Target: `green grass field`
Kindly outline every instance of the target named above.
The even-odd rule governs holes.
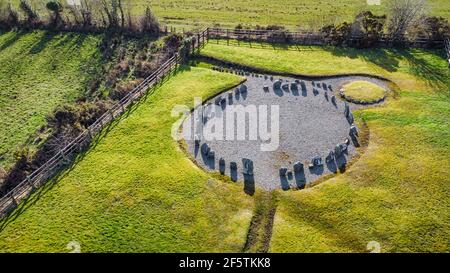
[[[367,5],[367,0],[301,0],[282,0],[278,1],[264,0],[233,0],[221,1],[187,0],[183,1],[175,0],[128,0],[134,14],[141,14],[145,6],[149,5],[162,23],[177,27],[179,30],[183,28],[188,29],[219,25],[223,27],[234,27],[239,23],[250,26],[275,24],[284,25],[293,30],[303,27],[316,27],[325,23],[331,23],[352,20],[357,13],[362,10],[370,10],[379,14],[386,13],[386,0],[381,0],[381,6]],[[450,18],[450,7],[447,0],[428,0],[429,7],[431,14]],[[34,3],[44,15],[46,12],[38,2]]]
[[[219,182],[211,178],[191,162],[170,135],[172,124],[178,117],[171,117],[171,109],[178,104],[193,106],[193,96],[205,97],[238,84],[242,78],[227,74],[221,74],[203,68],[186,68],[168,81],[144,102],[118,122],[84,157],[72,170],[65,173],[55,184],[47,186],[32,196],[31,200],[16,211],[19,217],[13,216],[1,225],[0,240],[0,252],[22,251],[55,252],[66,252],[66,245],[73,240],[80,242],[82,252],[181,252],[185,251],[206,252],[240,252],[244,244],[253,209],[253,200],[242,192],[243,185]]]
[[[222,42],[211,41],[201,52],[206,56],[281,72],[314,75],[322,74],[367,73],[387,77],[397,85],[394,95],[389,97],[385,105],[355,111],[355,118],[365,121],[370,131],[370,142],[365,152],[347,171],[308,189],[297,191],[276,191],[276,199],[252,197],[243,194],[243,184],[219,181],[194,165],[170,136],[171,127],[176,118],[169,115],[173,106],[179,104],[192,105],[194,96],[207,97],[239,83],[240,77],[197,67],[185,67],[114,125],[74,166],[33,195],[28,202],[21,205],[6,221],[0,222],[0,252],[65,252],[69,241],[79,241],[82,252],[196,252],[259,251],[262,237],[270,238],[269,252],[365,252],[367,243],[371,241],[380,242],[382,252],[407,252],[450,251],[449,198],[450,131],[448,119],[450,115],[450,77],[443,51],[374,49],[365,50],[319,47],[274,46],[266,44],[232,43],[231,47]],[[261,213],[259,229],[250,232],[257,242],[244,249],[251,218]],[[265,234],[265,225],[271,221],[263,216],[273,210],[260,202],[276,202],[273,233]]]
[[[365,121],[370,129],[370,142],[365,153],[346,172],[312,188],[295,192],[280,192],[270,249],[274,252],[364,252],[369,241],[379,241],[382,252],[426,252],[439,251],[446,252],[450,250],[449,232],[450,172],[448,168],[450,161],[450,75],[443,51],[374,49],[367,50],[315,47],[275,47],[264,44],[244,44],[228,46],[222,41],[218,43],[211,42],[201,53],[207,56],[280,72],[316,75],[321,74],[368,73],[389,78],[398,86],[396,96],[390,97],[384,107],[374,107],[356,111],[354,116]]]
[[[359,102],[364,103],[369,103],[376,102],[384,98],[386,94],[386,90],[377,84],[366,81],[354,81],[344,84],[342,87],[342,93],[347,100]]]
[[[45,118],[60,104],[71,101],[83,94],[86,79],[95,71],[100,55],[97,46],[99,39],[94,36],[75,34],[53,34],[40,31],[23,33],[17,32],[0,33],[0,161],[0,167],[9,168],[14,162],[13,154],[17,147],[23,144],[37,144],[42,136],[30,139],[46,122]]]

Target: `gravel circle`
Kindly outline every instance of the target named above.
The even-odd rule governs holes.
[[[230,140],[220,139],[208,140],[203,138],[197,142],[192,139],[193,125],[196,119],[192,113],[184,120],[182,131],[185,138],[186,148],[198,165],[209,171],[218,171],[228,176],[234,181],[243,180],[245,184],[245,189],[252,192],[256,186],[267,190],[301,188],[325,175],[337,172],[339,168],[344,168],[351,159],[357,152],[355,146],[355,139],[349,136],[351,123],[345,114],[345,103],[349,106],[350,111],[364,106],[345,102],[340,99],[338,91],[341,86],[349,81],[360,80],[365,80],[373,82],[387,89],[387,83],[379,79],[360,76],[349,76],[322,78],[316,81],[299,78],[247,74],[244,85],[248,88],[246,92],[236,92],[236,87],[208,100],[202,105],[203,109],[196,109],[202,112],[207,111],[222,99],[223,105],[217,106],[215,116],[208,119],[204,118],[202,124],[211,128],[212,124],[219,124],[216,119],[223,120],[227,123],[226,117],[230,108],[239,105],[252,107],[267,106],[269,114],[273,106],[279,106],[279,144],[276,150],[263,152],[260,145],[269,142],[261,140],[260,134],[256,140],[249,140],[249,120],[247,119],[245,134],[245,140]],[[345,153],[327,162],[326,158],[330,151],[334,151],[336,145],[344,143],[346,139],[350,140]],[[253,165],[253,174],[244,174],[244,158],[252,160]],[[323,162],[323,166],[308,167],[314,157],[320,157]],[[296,162],[301,162],[303,166],[303,172],[293,168]],[[275,81],[281,81],[284,89],[274,89]],[[236,123],[228,129],[234,129],[235,139],[238,125]],[[222,137],[226,135],[227,128],[224,124]],[[276,143],[274,136],[271,143]],[[270,129],[270,115],[268,125]],[[213,155],[206,152],[213,151]]]

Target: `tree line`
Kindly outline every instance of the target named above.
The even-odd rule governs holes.
[[[137,16],[132,15],[130,6],[123,3],[123,0],[80,0],[78,5],[66,5],[58,0],[44,1],[42,2],[47,14],[38,11],[35,6],[28,0],[20,0],[18,7],[11,4],[9,0],[0,0],[0,27],[4,30],[9,30],[17,28],[31,29],[42,28],[57,30],[79,31],[90,32],[101,32],[110,31],[131,34],[145,34],[158,35],[161,30],[160,24],[148,5],[142,14]]]

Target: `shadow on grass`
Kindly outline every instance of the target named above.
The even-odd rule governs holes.
[[[26,34],[26,32],[24,31],[16,31],[12,37],[10,37],[7,39],[1,44],[0,45],[0,51],[2,51],[15,44],[20,38]],[[0,33],[0,35],[4,35],[7,33]]]
[[[323,208],[316,206],[310,202],[304,202],[301,200],[296,199],[291,195],[285,195],[283,198],[289,202],[289,217],[300,217],[305,221],[316,229],[321,231],[321,233],[326,234],[331,238],[336,241],[337,245],[347,248],[350,247],[355,252],[366,252],[365,248],[368,242],[367,238],[362,238],[356,235],[350,230],[339,227],[332,217],[327,218],[323,212]],[[302,235],[307,236],[307,233]]]
[[[312,51],[317,50],[317,46],[300,45],[287,43],[285,44],[276,43],[272,43],[261,41],[245,41],[230,39],[231,40],[221,39],[211,39],[209,43],[213,44],[226,45],[231,46],[244,47],[258,49],[268,49],[279,50],[302,51]]]
[[[82,152],[75,156],[71,162],[57,170],[55,175],[29,195],[29,196],[23,199],[18,206],[14,209],[4,218],[0,220],[0,233],[11,223],[49,191],[60,181],[70,173],[76,166],[80,162],[95,149],[102,139],[108,136],[109,132],[118,125],[121,121],[125,119],[131,114],[138,109],[140,105],[146,101],[148,97],[172,77],[183,71],[189,71],[190,67],[182,65],[179,66],[170,73],[164,77],[156,84],[148,90],[144,96],[135,103],[129,106],[125,112],[107,125],[100,133],[96,135]]]

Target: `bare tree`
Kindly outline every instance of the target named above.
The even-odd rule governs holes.
[[[426,0],[394,0],[390,2],[389,7],[388,24],[387,29],[389,37],[395,42],[401,41],[404,39],[405,35],[411,27],[418,24],[418,21],[424,18],[424,14],[426,14]]]

